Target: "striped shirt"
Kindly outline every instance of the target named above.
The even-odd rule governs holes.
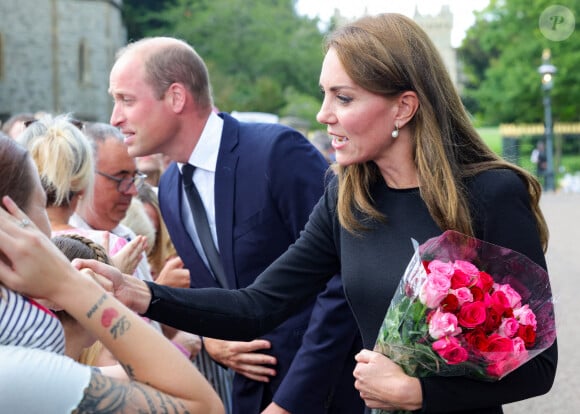
[[[58,318],[50,311],[36,302],[0,285],[0,345],[13,345],[31,348],[35,348],[63,354],[65,347],[64,330]]]

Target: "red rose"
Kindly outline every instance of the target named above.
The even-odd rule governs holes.
[[[446,312],[456,312],[459,308],[459,302],[456,296],[452,294],[448,294],[443,300],[440,305],[441,308]]]
[[[476,286],[483,290],[485,292],[489,292],[491,289],[493,285],[494,281],[492,277],[487,273],[483,271],[480,271],[478,281],[476,282]]]
[[[475,349],[481,352],[487,350],[489,341],[487,336],[483,330],[478,327],[464,335],[465,339],[470,346]]]
[[[507,297],[504,292],[500,291],[496,291],[491,294],[491,301],[490,305],[492,309],[500,315],[503,315],[507,310],[511,310],[511,305]]]
[[[486,310],[485,305],[481,302],[464,303],[457,316],[459,324],[464,327],[469,328],[473,328],[485,322],[486,318]]]
[[[483,324],[485,331],[489,333],[493,332],[497,330],[501,324],[502,320],[502,314],[497,312],[493,308],[489,308],[487,312],[485,321]]]
[[[483,300],[485,296],[483,290],[480,288],[476,286],[473,286],[469,288],[473,296],[473,300],[474,302]]]
[[[450,365],[462,363],[468,359],[468,354],[467,350],[463,348],[458,340],[454,337],[445,337],[436,341],[432,344],[432,348]]]
[[[455,269],[451,279],[451,288],[453,289],[457,289],[463,287],[468,287],[471,283],[471,281],[472,277],[461,270],[459,269]]]
[[[491,334],[488,339],[488,345],[485,356],[488,360],[495,361],[505,360],[509,354],[511,354],[514,350],[514,346],[512,340],[506,337],[502,336],[498,334]]]
[[[521,325],[520,323],[520,325],[517,332],[517,336],[521,338],[524,342],[527,349],[528,348],[532,347],[535,343],[536,337],[536,333],[532,325]]]

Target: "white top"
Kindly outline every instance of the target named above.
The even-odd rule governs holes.
[[[0,345],[15,345],[30,348],[35,348],[63,354],[65,349],[65,341],[64,330],[58,318],[51,312],[36,302],[0,285]]]
[[[190,155],[188,163],[196,167],[193,176],[193,181],[199,193],[205,209],[215,246],[219,253],[219,245],[217,239],[217,235],[215,215],[215,174],[217,166],[217,161],[223,128],[223,119],[213,112],[209,116],[199,140],[192,154]],[[184,189],[182,188],[183,195],[182,200],[182,217],[185,227],[202,259],[208,268],[210,268],[195,227],[188,199]],[[183,166],[183,163],[178,163],[180,172]]]
[[[73,412],[83,398],[85,388],[89,385],[91,374],[91,368],[78,363],[65,356],[41,350],[10,346],[0,346],[0,365],[1,369],[0,382],[0,405],[2,413],[28,413],[61,414]]]

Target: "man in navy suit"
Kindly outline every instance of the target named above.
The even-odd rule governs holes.
[[[110,91],[115,103],[110,122],[122,131],[131,157],[162,153],[174,161],[161,178],[159,190],[160,207],[173,242],[191,276],[191,288],[212,287],[237,289],[248,285],[296,240],[315,204],[322,195],[328,164],[317,150],[296,130],[277,124],[240,123],[229,115],[214,113],[209,79],[204,62],[187,43],[171,38],[150,38],[136,42],[121,50],[110,76]],[[204,346],[214,360],[234,370],[233,397],[233,412],[238,414],[267,413],[319,414],[324,413],[361,413],[365,408],[353,385],[354,355],[361,347],[358,331],[343,294],[340,280],[337,275],[315,302],[309,303],[266,336],[250,342],[220,341],[205,337]],[[225,275],[221,283],[218,272],[212,272],[210,255],[205,254],[183,184],[183,167],[189,163],[194,167],[193,183],[198,189]],[[187,330],[189,322],[181,317],[178,309],[169,305],[159,315],[160,322]],[[184,294],[177,288],[174,295]]]

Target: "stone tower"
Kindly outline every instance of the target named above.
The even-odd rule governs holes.
[[[447,68],[454,84],[458,87],[458,71],[456,51],[451,44],[451,33],[453,26],[453,16],[448,5],[444,5],[438,15],[421,15],[416,7],[413,19],[423,28],[435,45],[440,53]]]
[[[109,71],[113,63],[115,52],[126,43],[127,37],[121,14],[122,0],[1,0],[0,5],[0,120],[16,113],[47,111],[55,114],[71,112],[79,119],[108,122],[112,106],[111,99],[107,92]]]

